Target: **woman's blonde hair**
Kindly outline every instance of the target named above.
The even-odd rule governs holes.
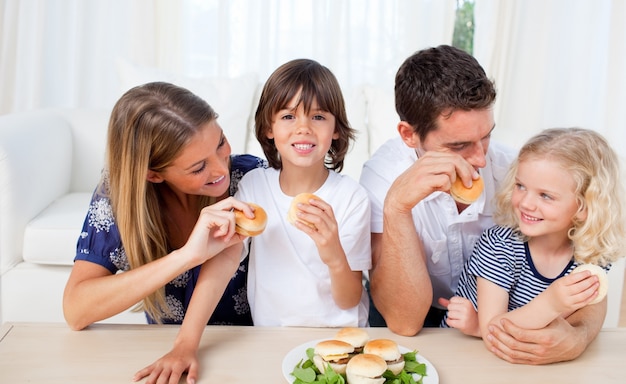
[[[201,126],[217,118],[215,111],[202,99],[186,89],[168,83],[156,82],[132,88],[121,97],[113,108],[108,129],[106,163],[109,181],[109,197],[124,249],[131,269],[144,265],[168,254],[172,250],[167,237],[158,189],[158,185],[147,181],[148,170],[161,171],[168,167],[197,132]],[[144,299],[140,307],[158,322],[170,314],[163,287]],[[197,211],[209,203],[210,197],[204,197]]]
[[[575,192],[578,203],[578,212],[587,211],[587,217],[582,221],[572,217],[572,227],[568,234],[574,248],[574,255],[577,262],[607,265],[624,255],[624,245],[626,233],[624,218],[624,195],[620,169],[619,158],[604,138],[594,131],[580,128],[554,128],[545,130],[533,137],[522,147],[516,160],[512,163],[505,180],[495,198],[496,212],[494,218],[497,224],[519,230],[519,224],[511,203],[511,199],[515,185],[515,179],[520,162],[531,159],[547,158],[558,163],[573,176],[576,184]]]

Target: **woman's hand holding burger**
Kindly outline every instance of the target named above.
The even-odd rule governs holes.
[[[243,236],[250,237],[256,236],[260,234],[265,230],[267,222],[267,213],[263,208],[256,204],[252,203],[248,203],[249,206],[253,208],[254,218],[249,218],[244,211],[235,209],[235,232],[236,232]]]
[[[185,259],[189,269],[201,264],[210,259],[225,249],[240,242],[246,237],[237,233],[235,229],[235,215],[233,211],[243,211],[250,216],[254,216],[254,211],[249,205],[232,197],[229,197],[214,204],[208,206],[202,209],[190,236],[184,246],[175,251],[180,254],[182,259]]]

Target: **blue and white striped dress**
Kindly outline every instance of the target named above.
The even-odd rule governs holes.
[[[572,259],[560,274],[555,278],[548,278],[542,275],[536,270],[531,257],[527,242],[521,241],[511,228],[494,226],[483,232],[461,274],[455,295],[467,298],[471,301],[475,309],[477,308],[477,288],[476,277],[478,276],[492,282],[507,291],[509,295],[508,312],[525,305],[542,292],[555,280],[570,273],[578,264]],[[441,327],[448,327],[446,323],[447,313],[441,322]]]

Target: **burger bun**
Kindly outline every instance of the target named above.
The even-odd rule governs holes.
[[[255,218],[251,219],[245,216],[244,212],[239,210],[234,210],[235,218],[235,232],[244,236],[252,237],[261,234],[265,229],[267,222],[267,213],[263,208],[256,204],[252,203],[247,204],[254,209]]]
[[[403,370],[405,363],[404,358],[400,352],[397,344],[395,341],[388,339],[375,339],[368,342],[364,347],[363,352],[366,354],[373,354],[378,356],[385,360],[387,367],[394,375],[398,375]]]
[[[606,296],[608,291],[608,279],[607,274],[603,268],[597,265],[593,264],[581,264],[574,269],[571,273],[576,273],[586,271],[586,270],[590,271],[592,275],[598,276],[599,283],[598,294],[594,300],[588,304],[594,304],[598,303],[603,300]]]
[[[321,373],[324,373],[328,364],[336,373],[345,374],[348,360],[350,359],[350,355],[354,352],[354,348],[351,344],[337,340],[324,340],[315,345],[314,352],[313,361],[315,365]]]
[[[309,193],[300,193],[293,198],[288,212],[287,218],[288,222],[295,226],[298,221],[308,226],[313,229],[316,229],[315,225],[311,223],[301,219],[297,217],[298,209],[297,204],[309,204],[309,201],[313,199],[318,200],[323,200],[316,195]]]
[[[480,177],[476,180],[473,180],[472,188],[467,188],[463,183],[461,178],[457,176],[455,180],[450,189],[450,193],[454,200],[462,204],[468,205],[473,203],[479,198],[483,191],[484,187],[484,183],[482,177]]]
[[[365,353],[356,355],[348,362],[346,370],[346,376],[348,384],[381,384],[385,382],[385,378],[381,376],[387,369],[387,362],[379,356]]]
[[[341,329],[336,333],[334,339],[346,342],[350,344],[355,348],[355,352],[361,352],[364,346],[369,340],[370,338],[368,334],[365,330],[361,328],[351,327],[347,327]]]

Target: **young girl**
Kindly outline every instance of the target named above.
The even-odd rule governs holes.
[[[507,318],[517,325],[529,329],[545,327],[559,316],[565,317],[596,299],[599,284],[596,276],[591,278],[589,272],[569,274],[577,265],[585,263],[597,264],[608,270],[611,262],[622,256],[626,232],[624,222],[624,206],[618,157],[602,136],[590,130],[572,128],[546,130],[530,139],[521,149],[517,160],[513,163],[501,190],[496,197],[496,225],[483,233],[461,276],[456,296],[451,299],[442,325],[457,328],[465,333],[479,337],[486,334],[488,325],[497,325],[502,318]]]
[[[319,327],[366,326],[369,302],[362,283],[362,271],[370,270],[371,262],[369,217],[370,213],[368,194],[356,181],[335,172],[342,169],[344,157],[355,134],[349,125],[339,84],[330,70],[314,61],[302,59],[285,63],[271,75],[264,87],[255,116],[257,136],[271,168],[246,174],[235,197],[242,201],[254,202],[264,207],[269,215],[265,233],[250,240],[250,273],[248,281],[248,297],[255,326],[310,326]],[[307,192],[319,197],[299,206],[298,218],[314,224],[315,229],[297,220],[294,226],[287,221],[287,214],[292,200],[296,195]]]
[[[270,76],[263,89],[255,116],[256,134],[271,168],[247,173],[241,180],[236,198],[242,201],[256,203],[266,210],[268,218],[265,232],[251,239],[243,254],[249,250],[251,260],[248,283],[250,307],[255,326],[297,326],[338,327],[367,325],[368,299],[362,283],[362,271],[370,270],[371,262],[370,231],[370,208],[367,193],[356,181],[335,172],[340,171],[354,133],[347,120],[343,97],[337,80],[327,68],[312,60],[300,59],[285,63]],[[197,377],[198,361],[196,355],[203,329],[213,308],[206,304],[211,290],[199,288],[206,282],[201,275],[186,317],[171,351],[156,362],[135,374],[136,381],[149,375],[148,384],[160,379],[175,383],[184,371],[188,371],[187,382],[192,383]],[[306,191],[319,197],[299,206],[298,219],[314,224],[315,229],[297,220],[294,226],[288,222],[287,216],[293,197]]]

